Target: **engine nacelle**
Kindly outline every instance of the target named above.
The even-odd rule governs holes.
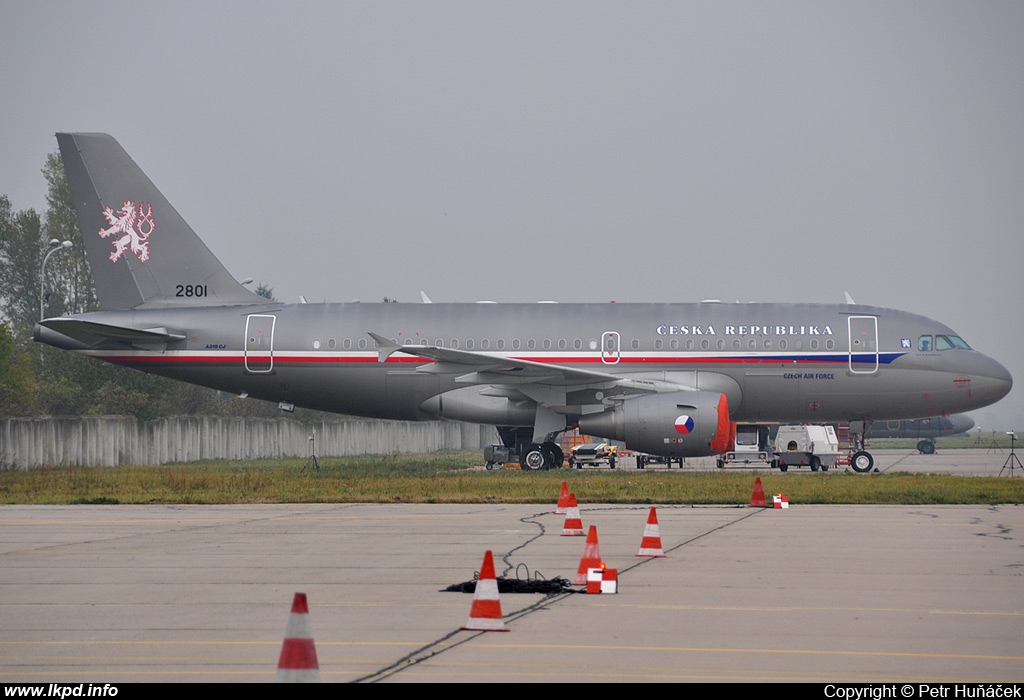
[[[517,426],[531,426],[535,424],[536,405],[531,402],[512,402],[509,398],[481,395],[479,387],[465,387],[434,396],[420,404],[420,409],[433,416],[451,420],[494,425]]]
[[[619,406],[601,413],[582,416],[578,423],[580,431],[587,434],[625,441],[627,448],[668,457],[692,457],[713,455],[728,451],[731,428],[727,397],[721,393],[702,391],[646,395],[624,400]]]

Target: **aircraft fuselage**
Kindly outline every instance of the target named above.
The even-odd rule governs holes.
[[[920,315],[861,305],[670,303],[630,304],[272,304],[100,312],[73,318],[138,329],[159,328],[185,337],[162,346],[89,348],[42,328],[39,340],[140,370],[261,399],[351,415],[416,420],[444,417],[505,425],[532,424],[528,409],[517,414],[511,400],[471,402],[472,415],[459,415],[460,402],[451,402],[451,410],[433,398],[466,388],[465,366],[447,371],[422,371],[431,361],[397,351],[381,363],[376,343],[367,333],[374,332],[401,346],[431,346],[557,366],[587,369],[721,393],[727,396],[733,422],[814,422],[900,419],[962,412],[988,404],[1008,390],[1009,375],[997,362],[969,348],[934,349],[936,342],[920,343],[922,336],[957,337],[949,327]],[[572,387],[555,411],[570,416],[591,412],[601,400],[590,386],[574,394]],[[475,396],[481,393],[479,380],[467,386]],[[494,404],[493,416],[483,407]]]

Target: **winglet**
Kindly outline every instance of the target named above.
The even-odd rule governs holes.
[[[383,363],[395,352],[401,349],[400,345],[378,334],[368,331],[368,335],[377,343],[379,352],[378,362]]]
[[[856,303],[855,302],[852,297],[848,292],[844,292],[846,304],[852,305]]]

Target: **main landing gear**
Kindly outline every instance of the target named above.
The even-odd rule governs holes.
[[[564,461],[564,454],[562,450],[557,444],[550,442],[539,444],[530,444],[523,447],[520,456],[520,465],[523,470],[530,471],[546,470],[561,467]]]

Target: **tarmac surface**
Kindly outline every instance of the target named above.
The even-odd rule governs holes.
[[[554,513],[556,493],[550,505],[458,505],[0,506],[0,683],[273,682],[295,592],[306,592],[321,677],[326,682],[682,682],[967,683],[1024,681],[1024,543],[1024,506],[801,506],[787,508],[657,506],[658,531],[665,558],[637,557],[651,507],[580,504],[583,527],[596,526],[602,561],[618,571],[618,593],[586,596],[583,585],[556,595],[501,593],[500,606],[507,632],[465,631],[474,596],[443,589],[473,579],[489,549],[500,577],[574,580],[587,538],[562,536],[564,516]],[[997,474],[1007,456],[975,450],[922,455],[876,452],[876,467]],[[804,469],[788,472],[795,478],[829,478]],[[671,478],[661,465],[643,478]]]

